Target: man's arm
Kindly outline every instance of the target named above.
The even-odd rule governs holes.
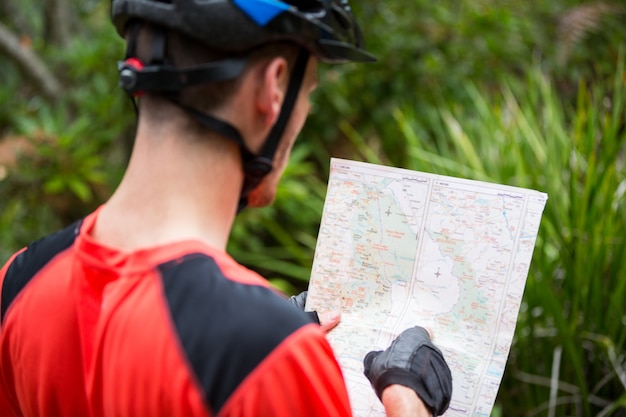
[[[395,384],[387,387],[382,394],[382,402],[385,408],[386,416],[389,417],[432,417],[432,413],[428,409],[424,403],[412,389],[401,385]]]
[[[351,417],[350,403],[341,371],[330,346],[319,326],[311,324],[296,331],[278,347],[243,381],[224,406],[218,417],[256,417],[261,416],[284,417]]]

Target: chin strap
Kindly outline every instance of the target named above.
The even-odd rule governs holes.
[[[182,89],[191,86],[235,79],[242,73],[246,63],[246,58],[229,59],[213,62],[187,69],[178,69],[166,63],[165,58],[166,39],[164,30],[153,27],[151,58],[149,65],[145,65],[135,57],[135,47],[139,24],[132,26],[126,60],[118,64],[120,79],[120,85],[131,97],[138,97],[144,92],[160,93],[166,98],[184,110],[194,119],[204,127],[234,141],[240,148],[243,166],[244,176],[237,212],[242,210],[248,205],[248,196],[271,171],[273,167],[273,159],[297,100],[305,73],[310,54],[306,49],[301,48],[292,70],[284,102],[277,120],[270,132],[259,154],[255,155],[249,150],[239,131],[231,124],[178,101],[178,94]]]
[[[251,160],[247,161],[244,158],[244,169],[245,177],[240,199],[238,211],[244,210],[248,202],[247,198],[250,192],[256,188],[261,181],[272,169],[272,162],[279,144],[283,136],[287,124],[290,119],[301,88],[310,54],[307,49],[301,48],[292,70],[285,98],[278,118],[267,138],[259,155],[255,155]]]

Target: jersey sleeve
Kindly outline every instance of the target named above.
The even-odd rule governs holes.
[[[0,410],[2,410],[2,416],[11,417],[16,417],[19,415],[14,410],[12,402],[9,399],[9,388],[7,385],[5,374],[7,370],[6,368],[11,364],[4,364],[6,352],[2,349],[3,331],[3,325],[0,323]],[[21,251],[12,256],[0,270],[0,294],[4,285],[4,281],[9,267],[13,261]],[[0,308],[2,308],[2,298],[0,298]]]
[[[233,394],[220,412],[219,417],[244,417],[261,416],[290,417],[294,416],[305,417],[323,416],[334,417],[345,417],[352,416],[347,393],[342,374],[334,355],[319,326],[312,324],[300,329],[289,337],[248,376]]]
[[[4,281],[8,270],[10,266],[18,255],[25,250],[27,249],[23,247],[23,249],[13,255],[12,256],[3,266],[0,270],[0,294],[4,293],[3,289],[4,287]],[[0,309],[4,310],[6,307],[2,305],[2,304],[4,297],[0,297]],[[0,328],[0,333],[1,331],[1,326]]]

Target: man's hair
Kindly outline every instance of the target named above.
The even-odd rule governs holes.
[[[242,76],[253,64],[276,57],[282,57],[286,59],[290,68],[293,66],[300,46],[294,43],[286,42],[270,43],[244,53],[235,53],[210,49],[202,43],[172,29],[165,31],[166,41],[165,58],[167,62],[177,68],[192,67],[223,59],[243,56],[247,58],[247,64]],[[181,103],[203,112],[210,112],[224,105],[233,94],[241,82],[241,75],[236,79],[193,86],[182,89],[177,98]],[[154,32],[154,26],[143,23],[137,35],[136,50],[137,57],[145,63],[149,63],[151,59],[152,40]],[[144,99],[151,101],[161,101],[165,99],[157,94],[144,94]]]

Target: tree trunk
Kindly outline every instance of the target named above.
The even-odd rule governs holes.
[[[33,36],[33,30],[28,21],[25,17],[20,7],[17,6],[17,2],[4,0],[0,2],[0,18],[12,28],[21,35]]]
[[[63,47],[68,45],[74,32],[77,27],[77,18],[68,0],[45,0],[44,7],[44,36],[47,43]]]
[[[54,75],[45,64],[33,50],[22,45],[18,36],[9,30],[4,24],[0,23],[0,51],[4,52],[15,62],[20,66],[25,73],[25,75],[33,81],[40,92],[47,97],[52,99],[56,99],[60,97],[62,93],[62,87],[60,83]]]

